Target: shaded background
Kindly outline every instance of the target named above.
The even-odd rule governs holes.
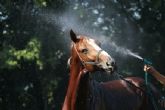
[[[165,0],[1,0],[0,3],[0,110],[60,110],[63,102],[69,77],[69,72],[66,63],[70,55],[70,47],[69,30],[72,28],[76,33],[88,35],[102,42],[102,48],[106,50],[111,55],[114,57],[118,65],[118,72],[125,76],[137,76],[144,77],[143,67],[143,63],[137,59],[126,54],[127,49],[151,60],[156,68],[163,74],[165,74],[164,64],[165,60],[165,53],[163,49],[165,49]],[[165,88],[151,77],[152,81],[163,94]],[[96,80],[102,81],[106,78],[102,76],[103,75],[98,73]]]

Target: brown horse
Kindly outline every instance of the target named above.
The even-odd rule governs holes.
[[[62,110],[154,110],[152,105],[148,99],[147,95],[144,88],[142,88],[142,87],[144,83],[143,79],[135,77],[131,77],[123,80],[116,80],[103,83],[99,83],[91,79],[90,74],[91,73],[97,70],[103,70],[110,74],[114,73],[116,67],[113,58],[106,52],[100,48],[96,41],[90,38],[83,36],[76,36],[76,35],[71,29],[70,34],[72,42],[73,41],[71,53],[71,56],[69,60],[70,68],[70,78],[68,88],[63,105]]]

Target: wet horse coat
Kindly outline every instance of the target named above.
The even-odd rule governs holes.
[[[112,59],[106,52],[100,53],[99,54],[100,49],[95,43],[94,45],[94,41],[90,40],[93,44],[83,44],[85,43],[83,42],[88,43],[88,38],[84,37],[83,36],[78,39],[75,34],[71,31],[71,38],[74,43],[72,47],[72,50],[70,62],[70,78],[68,88],[63,105],[62,110],[154,110],[144,90],[144,88],[140,88],[144,83],[144,81],[140,78],[131,77],[133,78],[126,78],[132,83],[130,84],[123,80],[116,80],[108,82],[103,83],[99,83],[91,79],[90,74],[97,69],[102,69],[108,71],[113,72],[114,68],[114,64]],[[96,65],[86,64],[83,62],[92,62],[96,63]],[[96,49],[94,48],[86,48],[90,46],[96,47]],[[99,62],[95,62],[97,58],[99,58]]]
[[[142,90],[138,88],[133,85],[130,85],[126,82],[122,80],[116,80],[103,83],[99,83],[91,79],[89,73],[87,73],[83,75],[80,81],[79,88],[77,92],[76,110],[153,110],[150,108],[154,108],[151,106],[146,106],[147,104],[146,99],[146,95],[143,91],[143,88]],[[140,84],[143,84],[143,80],[139,78],[132,77],[128,79],[131,80],[138,86],[140,86]]]

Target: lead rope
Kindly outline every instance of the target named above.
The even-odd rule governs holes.
[[[148,84],[148,74],[149,73],[145,72],[145,83],[147,91],[147,95],[151,100],[155,110],[158,110],[158,108],[156,104],[155,100],[151,91]]]
[[[149,88],[148,83],[148,74],[149,73],[145,72],[145,82],[147,90],[147,92],[146,92],[141,88],[137,86],[131,82],[125,79],[124,78],[123,76],[118,74],[118,77],[122,80],[123,80],[127,83],[135,87],[145,93],[146,93],[149,98],[151,98],[151,100],[155,110],[159,110],[157,106],[152,93]]]
[[[122,80],[131,85],[135,87],[141,91],[145,93],[146,93],[142,88],[137,86],[130,81],[125,79],[123,76],[118,74],[117,76]]]

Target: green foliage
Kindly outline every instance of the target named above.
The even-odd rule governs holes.
[[[79,31],[80,27],[80,33],[88,35],[90,32],[100,40],[100,34],[108,37],[117,44],[122,47],[125,47],[135,52],[139,52],[139,54],[148,58],[151,58],[156,67],[162,74],[165,73],[164,67],[165,55],[164,51],[165,45],[165,31],[164,33],[165,25],[164,17],[165,15],[165,4],[163,0],[118,0],[96,0],[95,4],[92,0],[84,0],[80,1],[76,0],[19,0],[15,1],[9,0],[1,0],[0,5],[0,29],[0,86],[0,109],[5,110],[60,110],[63,102],[68,80],[68,68],[66,67],[66,63],[69,56],[69,48],[67,43],[71,41],[65,36],[70,36],[68,32],[64,33],[63,28],[72,28]],[[119,72],[126,73],[123,75],[143,76],[142,64],[134,58],[126,58],[119,54],[113,54],[113,51],[109,51],[117,61]],[[159,89],[165,90],[161,85]],[[107,50],[112,47],[106,47]]]
[[[30,40],[26,46],[25,49],[20,50],[16,50],[14,47],[10,46],[6,49],[6,47],[3,52],[4,53],[6,54],[5,57],[6,58],[3,58],[4,56],[1,56],[1,62],[2,60],[4,61],[4,65],[3,68],[19,68],[21,64],[21,60],[24,60],[28,62],[32,62],[32,61],[36,62],[36,63],[39,68],[39,69],[43,69],[43,64],[40,58],[40,53],[41,45],[39,41],[35,38],[34,38]]]
[[[46,7],[47,5],[47,0],[34,0],[35,4],[38,6],[42,7]]]
[[[55,90],[58,84],[59,80],[52,80],[50,81],[49,82],[49,83],[47,87],[47,92],[48,90],[47,94],[48,104],[53,104],[54,97],[53,96],[54,93],[53,92],[54,88]]]

